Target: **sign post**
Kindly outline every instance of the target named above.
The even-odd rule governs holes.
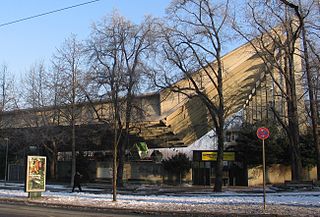
[[[265,176],[266,171],[265,154],[265,149],[264,140],[268,138],[270,135],[269,129],[264,127],[260,127],[259,129],[258,127],[257,134],[256,132],[258,138],[262,140],[262,148],[263,166],[263,195],[264,211],[266,208],[266,194],[265,187],[266,183]]]

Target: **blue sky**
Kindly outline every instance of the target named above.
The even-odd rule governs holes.
[[[23,74],[35,63],[43,60],[48,63],[56,48],[60,47],[63,41],[73,33],[77,35],[79,39],[86,39],[90,33],[91,23],[100,21],[102,17],[109,15],[115,8],[122,15],[134,22],[138,24],[145,15],[151,15],[159,17],[164,15],[165,9],[169,4],[171,0],[100,0],[100,1],[68,10],[56,13],[0,28],[0,65],[7,64],[9,71],[15,74],[16,78]],[[86,2],[90,0],[5,0],[1,1],[0,14],[0,25],[15,20],[19,19]]]

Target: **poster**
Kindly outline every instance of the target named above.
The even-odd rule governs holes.
[[[26,188],[26,192],[40,192],[45,191],[46,179],[46,157],[42,156],[29,156],[27,157],[27,161]]]

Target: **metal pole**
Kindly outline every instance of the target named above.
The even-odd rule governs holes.
[[[264,139],[261,141],[263,142],[262,146],[263,144],[262,150],[263,148],[262,152],[263,150],[263,196],[264,210],[266,210],[266,195],[265,186],[266,184],[265,175],[266,172],[265,167],[266,169],[265,164],[265,150]]]
[[[8,140],[9,142],[8,138],[5,138],[6,142],[6,154],[5,169],[5,181],[4,185],[6,185],[7,179],[7,173],[8,159]]]

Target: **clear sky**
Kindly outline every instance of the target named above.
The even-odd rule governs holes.
[[[56,49],[60,47],[64,40],[72,34],[76,34],[79,39],[86,39],[90,33],[92,22],[99,22],[103,17],[111,14],[114,9],[118,10],[120,14],[126,17],[135,23],[139,23],[145,15],[152,15],[158,17],[164,16],[165,9],[169,4],[171,0],[100,0],[100,1],[90,4],[41,17],[7,26],[0,27],[0,64],[6,64],[8,68],[17,78],[24,73],[35,63],[43,60],[47,63]],[[9,22],[19,19],[86,2],[90,0],[2,0],[0,8],[0,25]]]

